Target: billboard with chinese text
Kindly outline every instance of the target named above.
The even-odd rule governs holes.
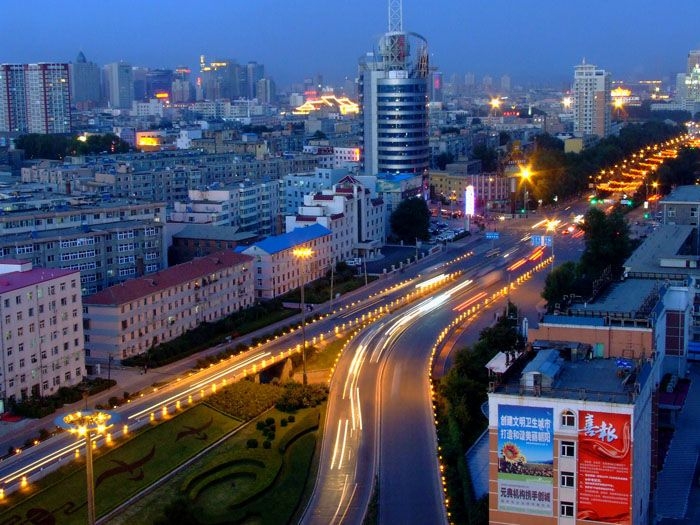
[[[631,480],[631,418],[629,414],[606,413],[582,410],[579,415],[578,443],[579,447],[577,495],[578,499],[577,519],[625,525],[631,524],[630,508]]]
[[[499,405],[498,410],[498,509],[502,511],[551,516],[553,512],[553,408],[506,405]]]

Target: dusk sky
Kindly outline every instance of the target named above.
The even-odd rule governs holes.
[[[321,72],[328,83],[356,76],[358,57],[371,50],[387,27],[387,4],[385,0],[324,1],[254,0],[170,0],[166,1],[2,0],[0,4],[5,29],[0,32],[0,63],[21,63],[47,61],[73,61],[81,49],[89,60],[101,64],[121,60],[140,66],[155,67],[196,66],[200,53],[210,58],[232,58],[243,63],[252,60],[265,64],[266,72],[282,87]],[[581,0],[573,2],[554,0],[403,0],[404,30],[421,34],[428,40],[432,65],[438,67],[448,79],[451,74],[477,73],[477,77],[511,75],[514,84],[533,81],[568,83],[573,76],[573,66],[583,59],[612,72],[613,79],[672,78],[675,73],[684,71],[688,50],[700,48],[700,0],[672,0],[665,2],[646,0]]]

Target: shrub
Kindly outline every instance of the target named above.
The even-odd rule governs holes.
[[[304,385],[294,382],[285,383],[283,393],[276,406],[279,410],[289,412],[303,408],[314,407],[326,400],[328,395],[328,388],[324,385]]]
[[[259,420],[256,424],[256,429],[260,431],[264,430],[265,426],[265,422],[261,420]]]
[[[111,407],[109,408],[117,406],[121,404],[121,399],[115,396],[111,396],[108,400],[108,405]]]
[[[246,445],[247,448],[253,449],[258,447],[258,440],[254,438],[251,438],[247,440]]]
[[[268,440],[270,441],[274,441],[275,437],[275,433],[273,432],[269,432],[267,436]]]
[[[286,419],[282,418],[280,422],[280,424],[282,427],[286,427],[288,423]]]
[[[263,442],[263,448],[266,449],[270,449],[271,447],[271,441],[267,440]]]
[[[291,423],[295,422],[295,416],[292,414],[287,417],[288,422]]]
[[[275,419],[271,417],[267,417],[265,421],[265,425],[270,426],[274,426],[275,422]]]

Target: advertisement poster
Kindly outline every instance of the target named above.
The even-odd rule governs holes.
[[[499,405],[498,412],[498,510],[548,516],[553,515],[553,412],[551,408],[504,405]]]
[[[578,519],[625,525],[631,524],[630,508],[631,478],[631,424],[630,415],[626,414],[605,413],[589,411],[579,411],[579,434],[578,491]]]

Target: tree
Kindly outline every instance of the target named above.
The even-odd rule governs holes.
[[[564,295],[569,295],[572,291],[572,284],[576,281],[578,272],[576,262],[568,261],[552,270],[547,276],[544,288],[540,295],[550,304],[554,304],[562,301]]]
[[[486,172],[492,172],[497,170],[498,166],[498,155],[496,150],[485,145],[479,144],[473,148],[472,157],[475,159],[481,160],[482,166],[482,170]]]
[[[419,197],[414,197],[400,202],[391,215],[390,220],[390,224],[393,234],[405,243],[413,243],[416,239],[425,240],[429,240],[429,235],[430,211],[425,201]]]
[[[629,236],[629,228],[621,211],[615,209],[609,216],[597,208],[593,208],[587,212],[584,222],[581,226],[585,234],[585,248],[580,261],[580,273],[592,279],[597,279],[606,267],[611,267],[614,275],[618,275],[624,262],[632,252],[632,246]]]
[[[500,132],[499,133],[499,146],[505,146],[511,142],[511,135],[506,131],[502,131]]]
[[[446,169],[446,165],[452,163],[454,160],[454,156],[450,153],[444,152],[439,154],[436,158],[436,162],[438,169],[443,171]]]

